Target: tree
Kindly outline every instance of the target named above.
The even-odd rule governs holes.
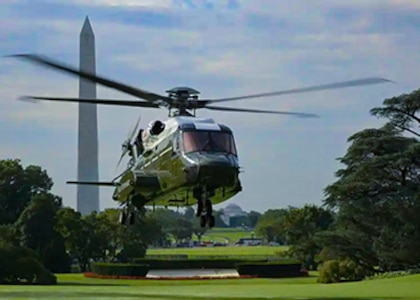
[[[89,218],[83,218],[81,214],[75,211],[71,208],[63,208],[57,212],[57,223],[56,228],[61,233],[65,240],[67,250],[68,250],[72,258],[77,259],[81,271],[84,272],[88,270],[90,265],[90,260],[96,258],[101,255],[102,252],[101,245],[96,244],[94,225]]]
[[[120,213],[120,209],[105,209],[104,211],[97,215],[97,224],[98,226],[97,231],[102,235],[106,237],[106,251],[104,260],[107,260],[111,262],[115,262],[117,255],[119,251],[122,247],[122,232],[121,226],[119,221]]]
[[[420,248],[420,223],[417,218],[420,213],[420,144],[416,139],[402,136],[402,131],[390,124],[378,129],[366,129],[351,136],[348,140],[351,144],[345,156],[339,159],[346,167],[336,172],[337,181],[325,189],[326,197],[323,202],[329,207],[338,211],[336,228],[324,236],[324,244],[338,255],[349,258],[367,268],[372,268],[378,264],[384,269],[391,269],[411,266],[420,263],[420,254],[414,250]]]
[[[269,209],[260,217],[256,225],[255,232],[256,230],[257,235],[264,237],[268,242],[276,241],[281,243],[284,241],[285,233],[282,223],[283,219],[287,213],[287,209]]]
[[[48,193],[40,193],[34,195],[31,202],[22,213],[16,223],[16,227],[19,233],[21,245],[34,250],[39,256],[46,268],[53,272],[68,272],[70,269],[70,264],[69,257],[67,256],[63,238],[55,229],[56,221],[55,217],[57,212],[61,206],[61,198]]]
[[[196,217],[194,209],[190,206],[186,208],[184,213],[183,216],[186,220],[192,221],[196,219],[198,217]]]
[[[160,228],[160,233],[159,244],[162,246],[169,244],[176,224],[176,220],[182,216],[182,215],[174,211],[169,209],[158,208],[153,211],[149,211],[147,215],[156,220],[157,220]]]
[[[399,129],[410,133],[420,138],[420,131],[414,128],[419,128],[420,124],[420,116],[418,116],[420,109],[420,89],[414,91],[409,94],[403,94],[399,96],[390,98],[384,100],[382,107],[377,107],[370,110],[371,114],[379,117],[383,117],[388,119],[390,125],[394,126]],[[417,127],[413,126],[417,123]]]
[[[317,264],[315,260],[316,255],[320,252],[322,248],[317,239],[319,233],[327,230],[334,221],[334,217],[332,212],[321,207],[307,204],[301,208],[290,207],[282,220],[282,227],[285,233],[285,240],[290,246],[288,253],[290,256],[302,261],[305,268],[312,270],[317,270]]]
[[[30,202],[33,196],[49,192],[53,184],[52,179],[48,176],[47,172],[38,166],[30,165],[25,168],[21,165],[20,160],[16,159],[9,159],[7,160],[0,160],[0,224],[12,224],[18,219],[20,215]]]
[[[118,259],[123,262],[128,262],[135,258],[141,258],[145,256],[147,250],[147,246],[157,241],[159,237],[160,227],[157,222],[155,216],[147,214],[145,208],[144,210],[139,211],[137,215],[135,224],[132,226],[121,226],[122,234],[121,236],[122,240],[122,250],[118,255]]]
[[[176,220],[174,226],[171,231],[172,236],[173,235],[177,242],[180,240],[186,239],[190,239],[192,238],[193,230],[193,226],[192,222],[182,217],[181,217],[177,219]]]
[[[201,227],[200,222],[201,221],[197,218],[195,218],[192,222],[192,229],[193,233],[197,236],[199,242],[201,242],[201,240],[203,236],[207,231],[208,229],[208,227]]]
[[[249,225],[250,227],[255,228],[257,224],[259,219],[262,215],[261,213],[255,211],[251,211],[248,213]]]

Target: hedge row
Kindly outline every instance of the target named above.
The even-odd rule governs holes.
[[[179,259],[175,260],[155,259],[134,259],[133,262],[137,264],[142,264],[149,265],[150,269],[162,270],[163,269],[209,269],[213,268],[222,269],[235,269],[237,264],[241,263],[250,262],[250,261],[242,259]],[[267,262],[267,259],[259,259],[251,262]]]
[[[246,275],[251,276],[255,276],[263,278],[272,278],[293,277],[297,277],[302,276],[307,274],[301,271],[301,263],[285,262],[264,262],[262,263],[244,263],[238,264],[236,268],[240,276]]]
[[[403,271],[393,271],[381,273],[377,273],[377,274],[364,278],[367,280],[384,279],[389,278],[393,278],[411,275],[418,274],[420,273],[420,268],[415,268],[417,269],[410,269]]]
[[[239,263],[231,261],[228,262],[232,265],[234,263],[236,264],[231,267],[237,270],[240,276],[264,277],[269,278],[292,277],[302,276],[307,275],[301,271],[301,264],[292,261],[274,262],[246,262]],[[124,264],[102,263],[92,263],[92,273],[96,275],[105,276],[112,278],[119,278],[130,277],[134,278],[141,277],[145,277],[150,269],[160,269],[147,264]],[[219,261],[217,260],[206,261],[200,260],[193,260],[177,265],[178,261],[155,260],[156,265],[162,269],[176,269],[175,266],[179,269],[196,268],[201,268],[198,266],[203,266],[209,268],[221,268],[226,267],[228,261],[224,260]]]
[[[145,277],[150,269],[148,265],[142,264],[128,264],[106,263],[92,263],[91,268],[93,273],[98,275],[117,276],[128,276]]]
[[[146,255],[145,258],[148,259],[164,259],[179,260],[184,260],[189,258],[189,255],[185,254],[164,254],[160,255],[158,254],[154,254],[152,255]]]
[[[163,276],[159,277],[153,277],[147,278],[149,277],[129,276],[106,275],[98,275],[94,273],[83,273],[84,277],[88,278],[105,279],[129,279],[134,280],[132,279],[141,280],[206,280],[229,279],[249,279],[256,278],[256,276],[246,276],[248,275],[240,276],[226,276],[222,277],[204,276],[198,276],[186,277],[184,276],[168,277]]]
[[[273,255],[269,256],[265,255],[212,255],[190,254],[154,254],[150,255],[140,258],[134,258],[134,260],[139,259],[148,259],[171,260],[180,260],[203,259],[207,260],[220,259],[235,259],[249,261],[247,260],[255,261],[259,261],[267,259],[276,260],[280,259],[278,255]]]

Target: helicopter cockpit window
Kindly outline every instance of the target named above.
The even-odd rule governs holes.
[[[233,137],[231,134],[223,132],[215,132],[196,131],[192,132],[183,132],[183,145],[185,153],[198,152],[219,152],[230,153],[235,155],[237,154],[235,145]]]

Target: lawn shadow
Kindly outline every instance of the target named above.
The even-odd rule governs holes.
[[[24,291],[15,291],[9,292],[0,293],[0,297],[11,298],[41,298],[39,299],[58,298],[62,299],[69,298],[75,298],[79,297],[97,299],[95,298],[108,299],[130,298],[141,299],[157,299],[180,300],[248,300],[291,300],[295,299],[306,300],[390,300],[411,299],[415,300],[415,298],[387,297],[342,297],[307,297],[309,298],[301,297],[257,297],[249,298],[239,297],[195,296],[183,295],[179,296],[175,295],[159,294],[137,293],[89,292],[60,292],[30,291],[32,292]]]
[[[130,286],[129,284],[105,283],[91,283],[73,282],[64,282],[60,283],[57,283],[56,287],[57,286],[91,286],[95,287],[100,286],[116,286],[125,287]]]

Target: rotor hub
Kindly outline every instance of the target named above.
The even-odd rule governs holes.
[[[191,116],[191,113],[187,112],[187,110],[193,110],[197,108],[198,104],[198,96],[200,92],[192,88],[188,87],[176,87],[166,91],[168,93],[168,97],[172,99],[171,109],[172,108],[178,109],[177,110],[174,115],[186,115]]]

